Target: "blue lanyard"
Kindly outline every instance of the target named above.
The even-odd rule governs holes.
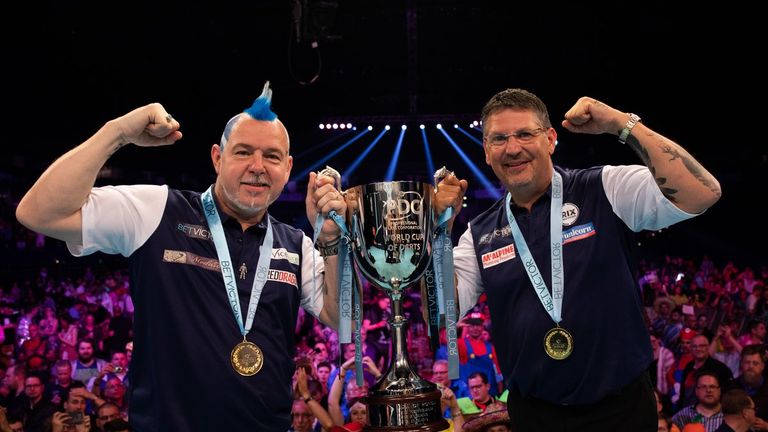
[[[563,199],[562,192],[563,188],[561,175],[553,170],[552,185],[552,192],[550,216],[550,241],[551,257],[552,295],[550,294],[519,227],[511,211],[511,194],[507,192],[506,201],[506,212],[509,225],[511,229],[516,247],[521,257],[528,276],[539,299],[547,312],[557,325],[561,322],[562,303],[564,292],[564,275],[562,251],[562,203]]]
[[[213,185],[201,195],[201,199],[204,211],[219,260],[222,275],[228,299],[241,333],[244,338],[250,331],[262,291],[267,279],[273,244],[273,233],[269,217],[265,214],[267,226],[266,234],[259,251],[259,258],[250,297],[245,326],[243,322],[236,280],[222,224],[212,196]]]

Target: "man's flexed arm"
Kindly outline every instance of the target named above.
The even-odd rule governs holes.
[[[98,173],[109,157],[121,147],[129,143],[147,147],[173,144],[182,137],[179,123],[171,117],[159,103],[153,103],[137,109],[108,122],[91,137],[79,146],[69,151],[56,161],[46,170],[22,199],[16,211],[16,216],[20,223],[30,229],[48,236],[69,242],[82,243],[82,220],[81,209],[95,183]]]

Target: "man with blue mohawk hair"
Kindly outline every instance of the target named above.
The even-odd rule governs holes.
[[[130,257],[132,293],[135,305],[134,348],[131,369],[130,423],[135,431],[286,431],[291,423],[291,378],[294,371],[294,330],[299,306],[334,328],[338,318],[336,242],[341,233],[331,218],[325,222],[318,237],[322,256],[303,232],[273,219],[268,210],[287,183],[292,165],[287,130],[271,109],[271,90],[268,85],[251,107],[233,117],[227,124],[220,143],[211,147],[211,157],[217,176],[215,184],[203,193],[152,185],[93,187],[99,171],[111,155],[128,142],[144,147],[170,145],[181,139],[180,124],[158,103],[149,104],[106,123],[94,136],[52,163],[18,205],[16,218],[30,229],[64,241],[76,257],[98,251]],[[313,223],[318,213],[345,212],[347,206],[330,177],[310,173],[306,203],[307,216]]]

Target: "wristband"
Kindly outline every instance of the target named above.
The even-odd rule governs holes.
[[[338,255],[339,251],[340,236],[335,239],[331,241],[324,244],[318,243],[318,249],[322,257]]]

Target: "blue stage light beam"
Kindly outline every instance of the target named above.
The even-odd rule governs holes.
[[[483,145],[482,141],[477,138],[473,136],[468,132],[460,126],[456,128],[456,129],[466,136],[481,147],[483,147]]]
[[[310,147],[298,154],[294,155],[294,162],[298,159],[300,159],[307,155],[319,150],[330,144],[340,140],[341,138],[345,137],[353,132],[352,129],[350,129],[329,138],[322,142],[322,143],[310,146]]]
[[[354,137],[332,152],[325,157],[316,162],[312,165],[297,175],[292,177],[293,181],[306,178],[309,172],[316,170],[333,157],[342,151],[364,135],[370,131],[367,128]]]
[[[486,190],[489,195],[496,199],[501,198],[501,193],[472,161],[449,135],[444,129],[440,129],[440,131],[446,139],[452,146],[475,176],[480,182]]]
[[[402,147],[404,135],[406,131],[405,126],[401,130],[392,159],[390,163],[386,172],[384,181],[388,182],[393,181],[395,173]]]
[[[426,157],[427,171],[428,173],[433,174],[435,173],[435,169],[427,137],[424,128],[421,128],[421,133]]]
[[[383,129],[379,134],[356,160],[351,164],[343,171],[341,172],[342,176],[342,183],[352,175],[362,162],[365,158],[372,150],[383,136],[389,129]]]

